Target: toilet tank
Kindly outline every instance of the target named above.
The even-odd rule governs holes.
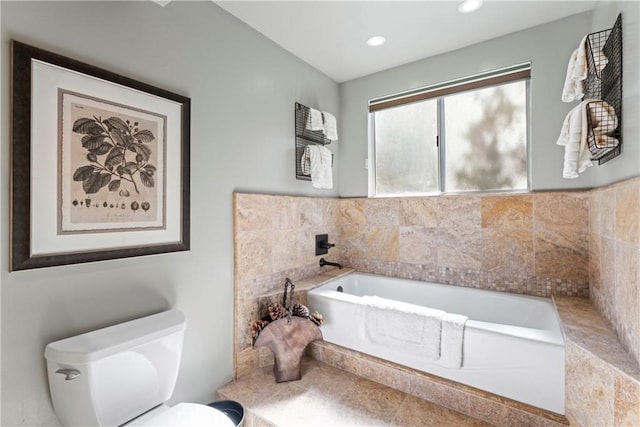
[[[174,389],[180,363],[184,332],[186,325],[184,314],[177,309],[164,312],[130,321],[47,344],[45,351],[50,391],[55,413],[65,426],[117,426],[124,423],[169,399]]]

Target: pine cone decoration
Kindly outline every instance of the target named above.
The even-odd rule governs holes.
[[[309,315],[309,310],[305,305],[301,304],[294,304],[292,308],[292,310],[291,314],[294,316],[302,317],[307,318]]]
[[[257,338],[259,334],[269,323],[268,321],[260,320],[256,320],[251,323],[250,327],[250,331],[252,339],[255,341]]]
[[[323,321],[324,321],[323,317],[320,313],[316,312],[313,312],[309,317],[309,319],[317,325],[319,326],[322,325]]]
[[[273,321],[284,317],[288,314],[287,313],[286,309],[279,303],[273,303],[268,307],[269,315]]]

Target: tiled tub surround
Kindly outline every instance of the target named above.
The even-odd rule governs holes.
[[[426,281],[541,296],[556,294],[587,296],[589,275],[588,206],[588,192],[542,192],[533,194],[479,195],[375,199],[341,199],[340,204],[340,243],[344,262],[358,271]]]
[[[258,319],[264,315],[259,306],[259,298],[269,293],[282,295],[285,278],[289,276],[296,284],[296,302],[304,302],[304,288],[309,286],[302,279],[316,275],[322,271],[318,264],[319,256],[315,256],[315,234],[329,233],[330,242],[337,242],[339,229],[339,200],[318,198],[234,193],[234,200],[234,376],[238,377],[259,367],[273,363],[273,356],[267,348],[252,349],[249,327],[251,321]],[[331,261],[340,260],[340,249],[339,245],[324,256]]]
[[[590,228],[590,297],[595,306],[612,326],[624,347],[640,364],[640,177],[591,191]]]
[[[454,196],[386,199],[328,199],[250,194],[234,194],[235,290],[235,375],[240,376],[274,361],[268,349],[252,350],[248,333],[248,322],[258,317],[260,295],[280,293],[285,277],[291,277],[299,288],[304,288],[304,278],[340,271],[319,268],[313,247],[315,234],[328,233],[336,246],[327,258],[365,272],[542,296],[557,295],[589,296],[589,287],[593,303],[613,325],[625,348],[637,358],[638,345],[629,345],[638,335],[638,282],[640,251],[634,232],[638,230],[640,177],[592,191],[553,192],[513,195]],[[313,356],[334,366],[383,383],[402,383],[413,376],[400,367],[393,368],[405,375],[380,375],[385,366],[361,354],[316,341],[309,347]],[[452,383],[444,387],[435,378],[415,390],[434,397],[430,400],[451,408],[445,401],[455,387]],[[490,399],[483,420],[497,413],[502,416],[511,412]],[[462,408],[476,408],[477,398],[462,396]],[[523,424],[546,425],[537,420]]]
[[[640,367],[630,354],[623,349],[615,333],[587,299],[553,296],[560,317],[565,337],[566,365],[566,413],[572,423],[581,426],[640,426]]]
[[[545,192],[530,194],[453,196],[379,199],[358,198],[338,199],[238,193],[234,195],[235,377],[271,361],[268,350],[252,350],[248,324],[260,317],[258,297],[272,290],[281,290],[286,276],[296,281],[322,272],[315,254],[315,234],[329,233],[329,241],[337,244],[325,257],[364,272],[449,284],[542,296],[555,294],[588,296],[589,259],[588,240],[588,192]]]

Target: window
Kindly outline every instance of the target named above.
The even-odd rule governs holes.
[[[371,176],[373,180],[373,195],[380,196],[451,192],[524,190],[528,188],[527,156],[528,100],[530,66],[526,64],[467,80],[444,84],[410,93],[370,102],[373,165]]]

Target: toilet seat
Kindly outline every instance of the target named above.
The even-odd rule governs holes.
[[[182,402],[172,407],[163,405],[124,425],[127,427],[141,427],[145,426],[164,427],[235,427],[235,424],[222,412],[206,405]]]

